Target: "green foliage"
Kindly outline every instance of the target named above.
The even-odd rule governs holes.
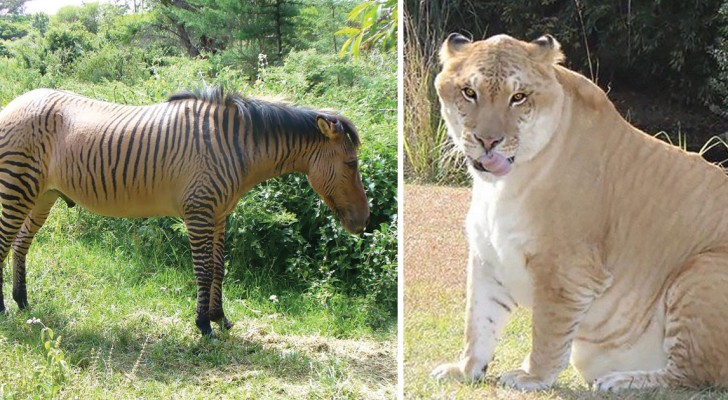
[[[355,65],[342,61],[330,54],[320,54],[314,50],[306,50],[299,52],[293,52],[289,55],[285,64],[276,68],[269,68],[260,75],[261,81],[279,88],[294,96],[306,94],[320,95],[335,88],[339,90],[353,86],[362,70]]]
[[[30,29],[30,22],[28,18],[24,16],[4,16],[0,15],[0,39],[5,40],[9,40],[21,38],[26,35],[27,35]]]
[[[144,40],[143,36],[149,34],[152,25],[156,23],[158,16],[156,12],[150,12],[139,14],[124,14],[123,8],[104,3],[100,8],[99,35],[104,42],[114,42],[117,46],[122,45],[129,45],[136,41],[146,48],[153,47],[158,44],[152,40]]]
[[[36,31],[20,39],[5,43],[7,48],[14,59],[21,63],[24,68],[30,71],[37,71],[42,75],[46,73],[48,65],[46,42]]]
[[[46,354],[45,358],[46,362],[37,366],[32,370],[33,379],[36,383],[36,394],[45,396],[49,398],[55,397],[62,388],[68,378],[70,373],[70,369],[65,357],[65,354],[60,345],[61,341],[61,336],[55,337],[53,330],[45,325],[37,318],[33,318],[26,321],[30,325],[41,325],[40,340],[43,345]]]
[[[74,71],[76,77],[81,80],[94,83],[98,83],[105,79],[111,81],[119,81],[131,85],[145,80],[150,74],[144,59],[144,54],[142,50],[133,48],[125,49],[121,49],[113,45],[107,45],[79,60],[76,64]]]
[[[44,36],[48,28],[49,23],[50,19],[47,14],[41,13],[37,13],[32,16],[31,25],[32,29],[40,33],[41,36]]]
[[[52,27],[47,31],[45,37],[47,44],[47,50],[56,56],[62,67],[67,68],[77,60],[84,56],[88,52],[96,47],[96,37],[84,29],[83,25],[78,22],[72,24]]]
[[[397,45],[398,5],[398,0],[370,0],[357,5],[348,15],[348,20],[356,26],[341,29],[336,33],[348,36],[339,53],[341,57],[350,52],[356,61],[362,49],[372,49],[377,47],[385,52],[395,50]]]
[[[0,17],[8,15],[16,16],[22,14],[26,2],[30,0],[3,0],[0,4]]]
[[[65,24],[66,25],[80,24],[85,31],[95,34],[98,32],[100,13],[99,2],[93,2],[91,3],[87,3],[81,6],[69,6],[61,7],[53,17],[54,24],[59,25]]]
[[[35,87],[40,80],[40,75],[37,71],[26,69],[22,61],[14,58],[6,58],[0,57],[0,68],[3,72],[0,76],[0,108],[5,106],[11,100],[18,95],[23,93]]]
[[[356,4],[355,0],[317,0],[308,2],[300,9],[298,14],[294,17],[292,25],[294,29],[293,37],[291,39],[291,43],[293,47],[300,50],[305,48],[314,49],[320,53],[338,53],[341,46],[346,39],[337,38],[336,32],[340,29],[340,25],[331,21],[345,21],[348,14]]]
[[[184,29],[185,45],[192,56],[201,53],[213,53],[236,48],[239,54],[268,54],[272,62],[279,62],[291,47],[294,28],[292,23],[300,7],[299,3],[288,0],[262,0],[241,2],[237,0],[192,0],[175,2],[162,1],[161,13],[176,25],[178,32]]]

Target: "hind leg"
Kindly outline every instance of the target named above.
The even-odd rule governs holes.
[[[211,286],[211,292],[209,308],[209,312],[210,320],[219,324],[222,329],[231,329],[233,324],[225,317],[222,304],[222,285],[224,274],[224,245],[226,218],[223,218],[215,224],[215,230],[213,240],[212,260],[213,264],[213,278]]]
[[[661,369],[653,371],[632,371],[611,373],[595,381],[596,390],[611,391],[632,388],[636,389],[660,387],[705,387],[709,386],[728,387],[728,296],[728,253],[705,253],[693,258],[670,286],[666,295],[666,316],[665,335],[663,345],[668,357],[667,365]]]
[[[22,310],[28,307],[26,280],[26,256],[33,239],[38,230],[41,228],[48,216],[50,211],[54,204],[57,197],[56,193],[49,192],[41,197],[26,218],[17,236],[12,244],[13,255],[12,259],[13,263],[13,286],[12,295],[18,306]]]
[[[9,251],[10,247],[34,204],[30,201],[26,202],[20,201],[20,197],[10,194],[0,193],[0,205],[2,205],[2,211],[0,214],[0,314],[5,311],[4,297],[2,289],[3,283],[3,265]],[[0,187],[4,182],[0,177]]]

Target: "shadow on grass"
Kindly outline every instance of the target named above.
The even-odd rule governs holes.
[[[97,329],[79,328],[65,319],[62,313],[44,308],[43,315],[45,325],[53,327],[56,337],[61,336],[60,346],[70,364],[81,372],[98,371],[125,376],[130,380],[141,379],[170,383],[182,381],[201,382],[223,379],[230,381],[250,379],[260,376],[294,382],[307,383],[312,379],[316,380],[317,371],[327,370],[333,365],[350,370],[357,376],[371,376],[373,372],[371,366],[352,355],[331,351],[324,337],[319,344],[298,344],[293,337],[279,337],[254,328],[244,333],[238,326],[227,332],[216,331],[217,337],[213,339],[200,337],[196,330],[181,327],[179,332],[168,334],[153,332],[145,334],[143,329],[118,324]],[[40,338],[40,327],[25,322],[31,317],[31,312],[20,312],[16,311],[0,318],[0,337],[4,337],[6,345],[23,345],[39,359],[45,359],[46,352]],[[396,382],[396,364],[392,364],[388,378]]]

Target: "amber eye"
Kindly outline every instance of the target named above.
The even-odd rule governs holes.
[[[462,89],[462,93],[465,98],[473,101],[477,99],[477,95],[475,91],[471,88],[467,87]]]
[[[516,106],[521,104],[525,101],[527,97],[526,94],[519,92],[520,93],[516,93],[510,98],[510,103],[512,106]]]

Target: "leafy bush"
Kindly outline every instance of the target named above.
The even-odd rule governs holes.
[[[29,70],[24,67],[23,62],[13,58],[6,58],[0,57],[0,70],[4,72],[0,76],[0,107],[4,106],[11,100],[18,95],[35,88],[40,78],[40,73],[35,70]]]
[[[75,75],[78,79],[90,82],[97,83],[105,79],[111,81],[121,81],[129,85],[133,85],[146,79],[150,74],[144,61],[144,54],[142,50],[130,48],[128,49],[120,49],[113,45],[108,45],[101,48],[97,51],[91,52],[78,61],[74,69]]]
[[[43,37],[39,33],[34,32],[21,39],[6,43],[7,48],[14,58],[22,62],[24,68],[30,70],[35,70],[42,74],[46,74],[47,64],[47,51]]]
[[[54,24],[59,25],[74,25],[88,33],[96,34],[98,30],[100,11],[99,2],[93,2],[78,6],[69,6],[61,7],[53,17]]]
[[[349,22],[354,25],[337,31],[337,34],[345,35],[349,37],[343,45],[339,54],[342,56],[348,52],[352,54],[355,60],[359,58],[360,50],[378,48],[385,52],[396,50],[397,42],[398,10],[398,0],[386,0],[382,1],[372,0],[362,2],[352,9],[347,18]]]
[[[90,50],[94,49],[96,45],[96,37],[84,29],[84,26],[77,22],[72,24],[52,27],[48,30],[45,37],[47,44],[47,50],[57,55],[62,65],[66,68],[75,61],[86,54]]]
[[[289,54],[283,66],[268,68],[262,76],[262,80],[267,84],[285,91],[294,96],[309,94],[319,96],[332,89],[343,90],[354,85],[355,78],[362,73],[360,66],[340,60],[337,56],[330,54],[320,54],[316,50],[310,49],[303,51],[294,51]]]
[[[0,20],[0,39],[8,40],[20,38],[28,34],[30,22],[28,17],[24,16],[3,16]]]

